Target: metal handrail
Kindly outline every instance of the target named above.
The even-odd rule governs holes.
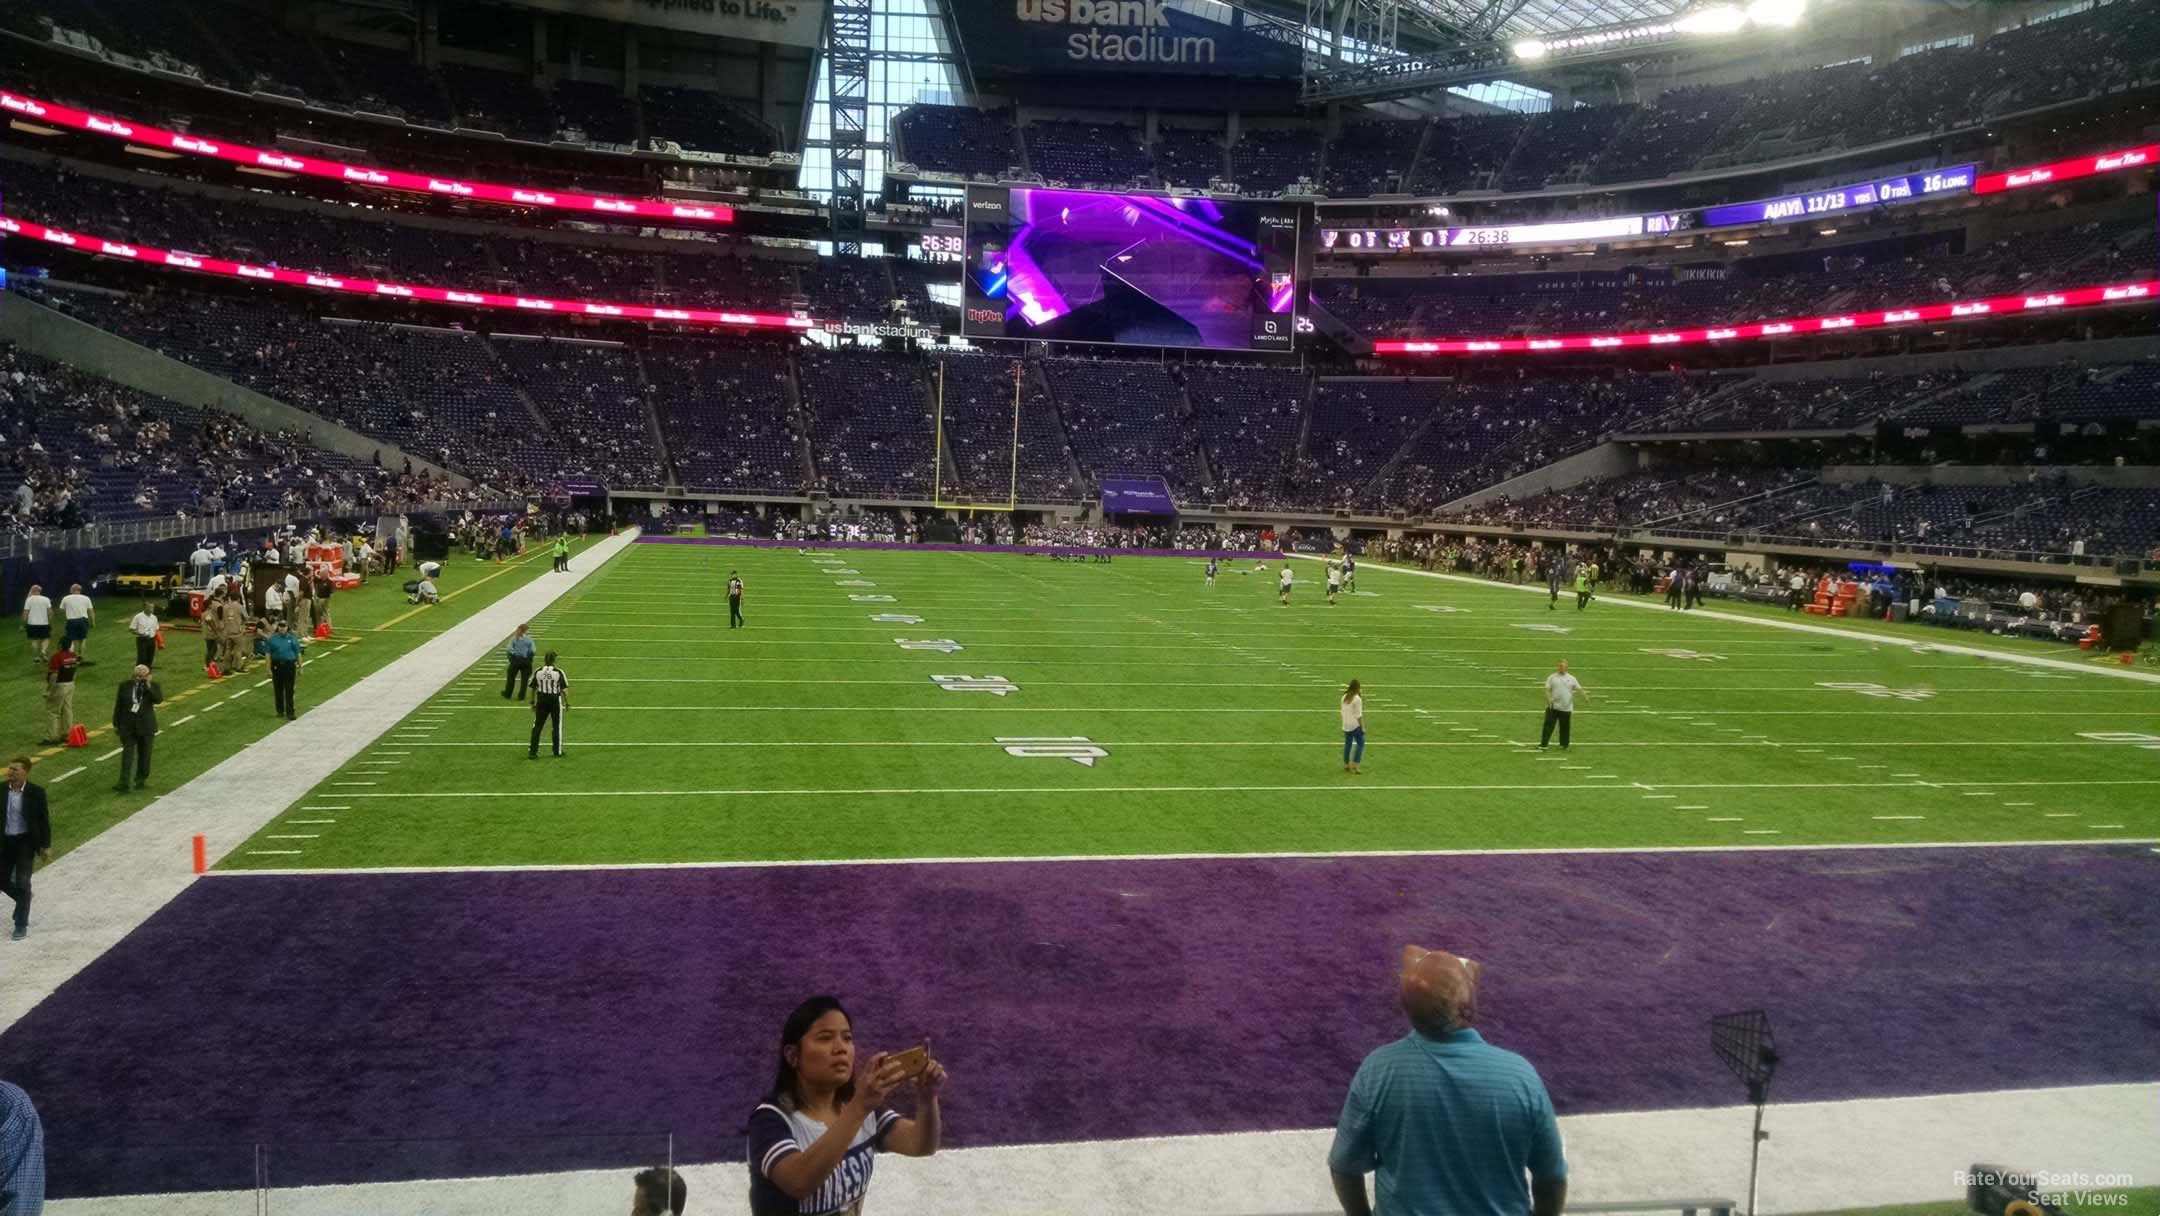
[[[326,506],[274,511],[228,512],[205,516],[169,516],[93,522],[73,529],[39,529],[0,536],[0,558],[31,556],[38,552],[101,548],[197,536],[254,532],[299,523],[353,515],[525,511],[525,500],[500,500],[488,503],[436,501],[370,505],[342,501]]]

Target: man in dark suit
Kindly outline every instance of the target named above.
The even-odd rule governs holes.
[[[157,732],[156,707],[162,700],[162,692],[151,676],[151,668],[138,663],[131,678],[119,687],[112,721],[121,746],[120,769],[116,792],[129,792],[131,771],[133,775],[132,789],[143,789],[150,771],[154,737]]]
[[[27,936],[32,874],[36,861],[48,859],[52,837],[45,789],[27,781],[31,763],[28,757],[16,757],[8,763],[4,790],[0,790],[0,892],[15,901],[13,939],[20,940]]]

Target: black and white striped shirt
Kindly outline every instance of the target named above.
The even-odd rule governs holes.
[[[567,689],[567,678],[560,669],[552,665],[545,665],[531,676],[531,687],[535,693],[547,696],[559,695]]]

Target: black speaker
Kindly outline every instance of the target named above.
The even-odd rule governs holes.
[[[2109,650],[2119,652],[2136,650],[2141,644],[2143,631],[2142,611],[2137,604],[2125,602],[2113,605],[2105,611],[2101,624],[2104,641]]]

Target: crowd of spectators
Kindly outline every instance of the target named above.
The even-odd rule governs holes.
[[[628,146],[640,140],[665,140],[704,151],[765,155],[783,147],[778,133],[739,101],[706,89],[646,83],[630,96],[618,85],[585,80],[541,80],[493,67],[451,63],[425,67],[413,49],[342,41],[295,29],[239,3],[166,4],[151,0],[64,1],[0,6],[6,28],[42,41],[61,28],[88,35],[107,49],[242,92],[258,89],[329,108],[391,115],[422,126],[469,128],[542,143],[571,138]]]
[[[0,440],[5,452],[0,481],[8,488],[0,522],[14,531],[151,517],[212,516],[227,512],[326,509],[367,510],[385,501],[432,501],[458,497],[450,486],[422,475],[406,475],[315,447],[304,434],[258,431],[229,416],[195,409],[100,378],[0,343]]]
[[[2116,91],[2153,79],[2160,49],[2160,2],[2119,0],[2113,4],[2002,32],[1976,44],[1904,55],[1890,61],[1811,68],[1734,83],[1673,88],[1648,105],[1585,106],[1535,115],[1470,115],[1429,121],[1350,121],[1327,140],[1319,127],[1248,128],[1227,150],[1229,177],[1249,193],[1278,192],[1300,177],[1319,181],[1338,198],[1402,189],[1421,194],[1488,188],[1530,190],[1572,182],[1610,183],[1667,177],[1699,166],[1736,164],[1966,127],[2003,114]],[[1025,132],[1035,171],[1047,178],[1101,184],[1202,186],[1221,169],[1223,144],[1213,132],[1164,130],[1150,156],[1134,126],[1034,123]],[[919,104],[896,121],[907,158],[925,170],[1004,176],[1016,165],[1021,134],[1011,112]],[[1044,128],[1085,127],[1086,134]]]
[[[1722,277],[1679,279],[1660,271],[1542,273],[1454,277],[1315,279],[1313,298],[1341,321],[1369,337],[1577,334],[1723,325],[2062,288],[2114,280],[2154,261],[2155,228],[2149,215],[2009,237],[1967,252],[1912,252],[1881,244],[1833,252],[1798,267],[1789,259],[1763,267],[1731,267]]]

